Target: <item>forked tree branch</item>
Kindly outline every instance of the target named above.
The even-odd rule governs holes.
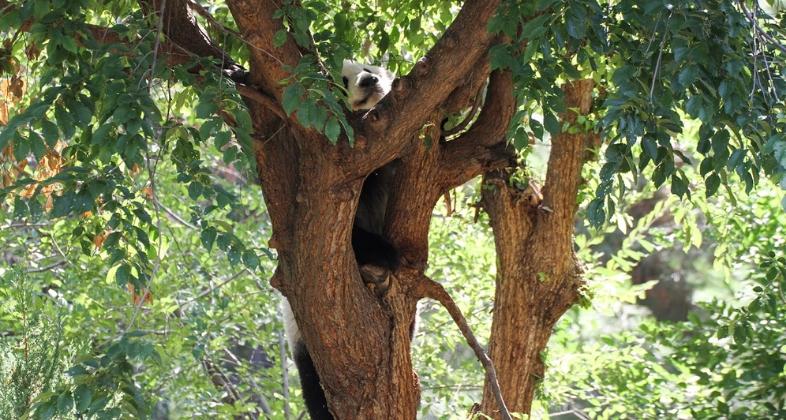
[[[442,285],[423,275],[420,279],[417,285],[420,296],[429,298],[438,301],[448,312],[460,330],[468,344],[473,350],[476,356],[485,369],[487,378],[492,387],[502,418],[508,420],[513,420],[503,398],[493,363],[475,336],[458,306]]]
[[[352,122],[357,134],[367,139],[369,146],[355,155],[353,164],[358,172],[365,172],[380,166],[393,158],[414,138],[414,134],[427,122],[432,113],[464,80],[486,53],[494,38],[487,30],[487,24],[499,5],[500,0],[467,0],[453,22],[440,39],[424,57],[418,61],[410,73],[394,82],[392,92],[361,120]]]
[[[494,70],[491,75],[485,102],[478,118],[470,128],[456,139],[448,142],[444,146],[444,152],[440,162],[441,169],[440,173],[442,178],[439,182],[447,189],[460,185],[478,175],[496,167],[503,166],[514,157],[511,152],[505,152],[505,134],[515,111],[515,99],[513,93],[513,85],[512,76],[509,70]]]

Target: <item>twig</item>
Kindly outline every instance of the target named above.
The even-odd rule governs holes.
[[[588,418],[587,416],[580,411],[575,409],[576,408],[571,408],[571,409],[553,413],[548,413],[549,418],[558,416],[569,415],[573,415],[583,420]]]
[[[274,99],[254,88],[250,86],[238,83],[236,86],[238,93],[242,96],[259,103],[267,108],[280,118],[286,121],[287,117],[283,110]]]
[[[156,39],[153,51],[153,56],[150,69],[150,76],[152,80],[155,74],[155,68],[157,63],[161,40],[163,33],[163,27],[165,12],[166,4],[166,0],[163,0],[159,12],[160,13],[156,37]],[[152,85],[148,84],[147,90],[149,95],[151,86]],[[144,78],[145,77],[140,78],[140,83]]]
[[[203,6],[192,0],[188,0],[187,3],[188,7],[204,18],[205,18],[208,23],[216,29],[223,32],[233,35],[238,38],[242,39],[242,35],[236,31],[227,27],[216,20],[209,11],[204,8]]]
[[[420,280],[418,286],[422,296],[430,298],[439,302],[448,312],[456,323],[465,339],[486,371],[486,375],[497,403],[502,418],[506,420],[512,420],[512,417],[504,401],[493,363],[474,335],[466,320],[455,302],[440,284],[423,275]]]
[[[161,256],[163,243],[161,224],[161,213],[160,208],[156,203],[157,189],[155,181],[156,177],[157,165],[160,161],[160,154],[157,160],[151,166],[151,158],[148,149],[145,149],[145,163],[147,170],[150,183],[152,201],[154,205],[155,215],[156,231],[158,235],[156,254],[151,273],[142,289],[142,298],[137,302],[126,327],[122,334],[125,335],[134,324],[139,313],[146,300],[146,296],[150,293],[150,286],[154,278],[156,278],[162,262]],[[163,32],[163,23],[166,4],[166,0],[163,0],[159,11],[160,15],[158,30],[150,72],[151,79],[154,75],[154,71],[160,46],[160,39]],[[157,132],[154,143],[159,143],[161,138],[162,130],[157,130]],[[150,94],[150,84],[148,84],[148,94]],[[162,148],[160,148],[159,153],[164,153]]]
[[[655,69],[653,73],[653,77],[651,83],[649,95],[649,99],[651,104],[653,103],[655,84],[660,70],[660,66],[662,61],[662,57],[668,33],[668,25],[673,14],[673,10],[670,10],[670,13],[664,25],[664,32],[663,37],[659,46],[659,50],[657,59]]]
[[[157,196],[153,196],[153,200],[156,206],[160,207],[162,210],[174,220],[184,226],[194,230],[198,230],[199,228],[185,220],[180,216],[170,209],[162,204],[158,199]]]
[[[739,0],[738,2],[743,12],[747,19],[767,40],[771,44],[786,54],[786,45],[784,45],[779,42],[773,37],[768,32],[764,31],[758,23],[756,19],[747,8],[744,3],[744,0]]]
[[[0,230],[11,229],[11,228],[16,229],[34,228],[41,227],[46,227],[51,226],[51,223],[11,223],[11,224],[0,226]]]
[[[201,361],[203,366],[211,377],[211,381],[217,386],[224,388],[227,394],[224,398],[225,402],[234,403],[241,400],[241,394],[233,385],[228,377],[209,357],[209,355],[205,354]]]
[[[230,379],[220,368],[217,364],[213,362],[207,349],[202,355],[200,360],[201,364],[208,374],[211,382],[218,389],[224,389],[226,395],[222,400],[227,403],[233,404],[241,400],[242,395],[232,383]],[[180,304],[177,309],[173,312],[177,320],[184,325],[183,318],[185,317],[181,309],[186,304]],[[238,415],[237,418],[250,418],[255,419],[260,417],[259,408],[253,407],[254,413],[243,416]],[[178,303],[177,297],[174,303]]]
[[[50,265],[34,269],[29,269],[24,272],[28,274],[37,273],[53,270],[52,269],[65,265],[69,261],[65,260],[60,260]]]
[[[244,274],[248,272],[248,268],[244,268],[244,269],[236,273],[230,277],[225,280],[206,290],[202,292],[198,295],[190,299],[179,305],[177,309],[180,310],[187,305],[210,294],[211,293],[220,288]]]
[[[55,248],[60,255],[67,264],[71,264],[67,257],[63,251],[58,244],[56,239],[54,235],[50,233],[48,235],[50,238]]]
[[[756,83],[758,79],[758,49],[757,42],[759,38],[758,35],[758,25],[752,25],[753,36],[752,39],[752,51],[753,67],[752,82],[751,91],[749,96],[749,100],[752,101],[755,93]],[[756,19],[757,8],[754,6],[753,14],[753,18]],[[763,89],[763,94],[765,93]]]
[[[774,79],[770,70],[770,64],[765,51],[763,54],[762,52],[762,58],[765,64],[765,68],[769,78],[770,86],[772,86],[773,95],[774,95],[776,102],[780,102],[780,99],[778,94],[777,91]]]
[[[251,399],[255,401],[265,415],[266,418],[270,418],[272,411],[267,401],[262,394],[259,386],[252,376],[254,375],[249,375],[247,379],[253,389]],[[241,367],[243,362],[228,348],[223,348],[224,352],[228,355],[231,360],[223,359],[233,364],[237,367]],[[238,376],[238,380],[241,380],[240,375],[237,368],[234,369],[234,374]]]

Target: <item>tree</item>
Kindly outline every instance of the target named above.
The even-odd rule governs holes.
[[[325,389],[332,413],[338,418],[413,418],[420,400],[417,379],[411,368],[409,330],[420,298],[438,299],[462,325],[462,319],[444,288],[425,276],[430,218],[437,200],[455,187],[483,174],[482,206],[494,231],[498,258],[497,283],[490,351],[496,374],[480,348],[475,346],[489,373],[481,411],[493,417],[505,417],[503,398],[511,411],[528,413],[544,367],[541,357],[558,317],[581,298],[581,270],[572,252],[573,223],[580,197],[582,164],[604,140],[604,164],[587,215],[596,224],[608,219],[626,186],[617,175],[629,172],[647,177],[658,186],[670,179],[672,193],[690,198],[690,181],[680,166],[693,164],[673,142],[688,117],[701,120],[698,150],[704,157],[699,167],[710,196],[735,173],[751,189],[763,173],[781,181],[786,165],[783,106],[783,31],[753,3],[712,0],[671,4],[663,1],[565,2],[465,1],[460,7],[447,2],[383,2],[373,5],[343,1],[273,2],[226,0],[226,5],[182,0],[142,0],[138,2],[50,1],[0,2],[0,30],[11,35],[3,45],[2,64],[13,92],[21,91],[20,62],[33,69],[36,78],[8,120],[0,138],[7,160],[18,167],[3,191],[17,214],[55,218],[90,213],[105,215],[99,234],[78,231],[109,249],[117,283],[132,284],[142,306],[161,260],[160,228],[152,214],[160,213],[155,182],[156,162],[167,156],[175,162],[191,199],[208,201],[192,217],[208,250],[216,243],[232,262],[258,266],[258,257],[228,227],[211,225],[208,214],[229,203],[225,193],[211,183],[198,152],[198,144],[212,139],[228,161],[253,168],[262,189],[273,230],[269,243],[279,259],[271,283],[289,299]],[[399,161],[383,232],[401,253],[403,264],[379,298],[363,284],[350,244],[355,207],[365,176],[394,160]],[[334,75],[344,57],[386,56],[400,75],[390,94],[367,114],[351,114],[342,105]],[[542,192],[525,166],[529,138],[551,140],[551,152]],[[21,165],[29,156],[50,162],[53,173],[36,179]],[[445,138],[443,119],[462,113],[470,125]],[[145,169],[150,183],[140,190],[130,189],[132,174]],[[168,102],[166,85],[192,92]],[[180,120],[181,107],[194,108],[197,120]],[[148,205],[127,206],[139,193],[150,197]]]

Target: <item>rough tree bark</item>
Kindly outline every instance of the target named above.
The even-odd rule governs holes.
[[[574,134],[562,133],[553,138],[545,183],[542,194],[533,188],[521,190],[511,186],[506,171],[496,171],[486,175],[483,182],[482,205],[489,215],[494,234],[497,254],[497,273],[494,308],[490,342],[490,354],[497,370],[504,397],[509,409],[514,412],[530,413],[534,392],[543,377],[545,368],[541,355],[545,349],[555,323],[579,297],[578,291],[582,284],[580,267],[573,251],[573,231],[581,169],[587,145],[594,144],[593,134],[580,133]],[[566,108],[578,108],[580,114],[587,114],[591,108],[593,84],[592,80],[581,80],[567,84],[564,88]],[[488,382],[485,387],[481,411],[495,418],[499,417]],[[562,122],[575,123],[576,113],[569,111],[561,116]]]

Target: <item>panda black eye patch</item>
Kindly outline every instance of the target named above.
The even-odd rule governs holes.
[[[343,86],[344,84],[345,89],[348,89],[348,78],[346,76],[342,76]]]

